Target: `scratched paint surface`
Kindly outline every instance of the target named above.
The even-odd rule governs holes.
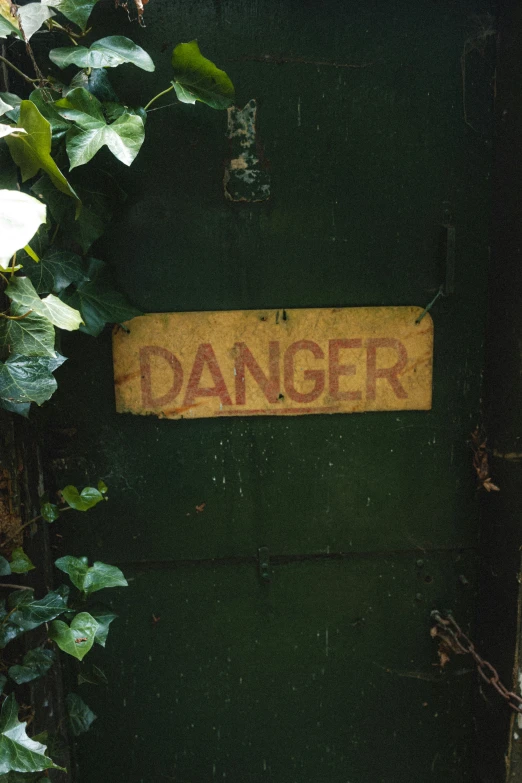
[[[431,408],[432,387],[433,323],[428,314],[418,324],[421,308],[355,308],[156,314],[139,317],[114,331],[113,341],[116,406],[120,413],[154,414],[171,419],[243,415],[297,415],[385,410],[427,410]]]
[[[228,108],[228,130],[227,134],[230,141],[232,156],[226,167],[223,181],[225,197],[231,201],[238,202],[260,202],[268,199],[270,195],[270,174],[259,158],[261,147],[256,136],[256,126],[257,104],[256,100],[252,99],[241,109],[234,107]]]
[[[157,69],[154,75],[134,69],[131,85],[123,69],[112,69],[111,83],[133,106],[171,80],[168,46],[197,37],[204,53],[232,76],[239,108],[257,97],[257,132],[272,174],[269,201],[231,202],[223,193],[223,162],[231,158],[226,115],[200,106],[168,106],[149,113],[146,141],[131,170],[119,165],[113,172],[129,195],[95,252],[112,263],[121,288],[144,313],[320,308],[425,306],[444,283],[444,259],[437,254],[445,201],[450,201],[456,232],[455,292],[434,305],[433,397],[431,410],[376,411],[359,415],[243,416],[175,420],[116,413],[111,335],[64,337],[63,353],[70,358],[59,371],[59,395],[47,405],[46,464],[54,466],[55,487],[107,480],[110,501],[51,526],[59,554],[74,554],[121,565],[131,584],[112,598],[120,618],[113,623],[105,652],[95,660],[110,676],[109,690],[82,684],[80,693],[99,718],[78,741],[81,783],[111,778],[111,783],[406,783],[475,783],[471,760],[476,739],[471,717],[478,684],[462,655],[440,672],[435,646],[429,635],[429,610],[450,608],[475,639],[478,504],[468,439],[479,418],[488,249],[490,140],[463,122],[460,58],[477,16],[492,10],[483,0],[374,0],[358,3],[263,0],[155,0],[147,5],[146,29],[131,28],[108,1],[95,5],[93,25],[100,35],[128,35],[152,54]],[[468,92],[470,122],[487,116],[492,79],[476,78],[488,59],[478,51],[468,60]],[[256,550],[267,545],[273,568],[269,585],[259,581]]]

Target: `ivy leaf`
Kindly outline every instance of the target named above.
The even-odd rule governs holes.
[[[0,38],[4,38],[13,33],[20,38],[22,38],[17,18],[11,13],[12,7],[9,0],[0,0]]]
[[[59,294],[72,283],[78,284],[89,280],[84,270],[82,258],[74,253],[54,248],[50,248],[41,258],[39,264],[29,259],[23,262],[23,272],[32,282],[38,294],[52,293]]]
[[[84,88],[102,102],[109,101],[118,101],[118,97],[111,84],[107,72],[104,68],[92,68],[90,72],[83,70],[79,71],[73,78],[68,88],[63,93],[64,97],[72,90],[78,87]]]
[[[0,557],[0,576],[4,576],[12,574],[11,573],[11,568],[9,563],[5,557],[1,556]]]
[[[58,645],[61,650],[79,660],[83,659],[93,646],[96,630],[98,625],[95,619],[87,612],[82,612],[76,615],[69,626],[63,620],[55,620],[51,623],[49,633],[50,638]]]
[[[10,667],[8,671],[9,677],[18,685],[30,682],[45,675],[55,661],[55,653],[51,650],[38,648],[29,651],[24,657],[21,665],[15,665]]]
[[[71,730],[74,736],[78,736],[88,730],[93,722],[97,717],[77,694],[69,693],[66,698],[66,702]]]
[[[124,113],[110,125],[106,123],[101,104],[96,97],[83,88],[79,87],[73,90],[55,104],[61,116],[75,123],[66,134],[66,147],[72,169],[88,162],[105,144],[115,157],[129,167],[139,152],[145,136],[143,120],[135,114]]]
[[[18,169],[12,159],[6,144],[0,142],[0,190],[6,190],[17,191],[19,186],[18,181]]]
[[[6,137],[6,142],[9,147],[13,159],[21,170],[23,181],[32,178],[41,170],[46,172],[57,189],[69,196],[79,201],[77,195],[51,156],[52,131],[49,123],[31,100],[22,100],[20,107],[20,115],[17,123],[27,132],[23,135]]]
[[[83,591],[84,582],[89,568],[87,558],[78,558],[71,556],[65,556],[55,561],[55,566],[63,572],[68,574],[74,586]]]
[[[33,34],[37,32],[47,19],[55,16],[55,13],[47,6],[39,2],[34,2],[18,8],[18,13],[21,24],[27,40],[31,38]]]
[[[54,219],[68,236],[79,244],[84,253],[88,251],[93,242],[103,234],[106,226],[110,222],[112,215],[109,198],[104,195],[107,188],[107,182],[102,182],[101,189],[89,190],[82,188],[76,189],[82,201],[82,209],[76,220],[73,202],[63,194],[56,190],[48,178],[44,176],[35,183],[31,189],[34,194],[46,202],[49,211]]]
[[[26,245],[34,235],[40,225],[46,221],[46,207],[33,197],[21,192],[13,190],[0,190],[0,234],[2,242],[0,252],[0,266],[6,267],[15,252]]]
[[[98,628],[95,637],[95,642],[104,648],[105,646],[109,631],[109,627],[113,620],[117,619],[118,615],[113,612],[107,607],[102,604],[96,604],[90,608],[90,612],[97,621],[98,623]]]
[[[61,494],[66,503],[74,509],[80,511],[86,511],[92,508],[104,499],[102,494],[98,489],[91,487],[86,487],[79,493],[77,488],[71,485],[69,485],[62,490],[61,489]]]
[[[89,17],[95,4],[99,0],[42,0],[43,4],[55,8],[68,19],[80,27],[82,31],[85,31]]]
[[[10,352],[26,356],[54,356],[55,330],[49,320],[33,313],[30,314],[20,320],[0,319],[0,347],[6,348]],[[11,315],[20,316],[25,314],[24,308],[11,307]]]
[[[73,64],[81,68],[89,68],[98,69],[106,67],[116,67],[125,63],[131,63],[144,70],[150,72],[156,70],[153,61],[145,51],[131,40],[122,36],[109,36],[94,42],[89,49],[82,46],[58,48],[49,51],[49,57],[54,64],[63,69]]]
[[[35,402],[40,405],[51,397],[58,385],[52,374],[66,359],[55,352],[54,357],[29,357],[14,354],[8,358],[5,363],[0,363],[0,398],[2,398],[2,404],[7,403],[18,405]]]
[[[224,109],[233,105],[235,98],[234,86],[226,73],[215,66],[216,65],[201,54],[197,41],[194,40],[188,43],[181,43],[173,50],[171,62],[174,70],[174,79],[172,83],[178,98],[181,102],[194,104],[196,101],[200,101],[216,109]]]
[[[3,101],[1,97],[0,98],[0,116],[1,116],[7,112],[12,110],[12,106],[4,101]]]
[[[66,304],[52,294],[41,300],[29,278],[14,276],[5,290],[5,294],[15,303],[28,311],[30,310],[47,319],[57,327],[70,331],[78,329],[83,320],[79,312]]]
[[[90,274],[91,280],[78,285],[76,291],[65,299],[67,303],[80,311],[84,324],[80,329],[96,337],[100,334],[106,323],[122,323],[142,314],[141,311],[129,304],[125,296],[114,288],[105,274],[101,273],[97,276]],[[88,259],[92,263],[98,259]]]
[[[25,731],[26,723],[18,722],[18,712],[19,708],[13,693],[3,702],[0,718],[0,774],[6,774],[12,770],[18,772],[38,772],[47,769],[64,769],[59,767],[45,754],[46,746],[29,738]]]
[[[89,668],[82,668],[78,675],[78,685],[85,683],[96,685],[108,685],[108,681],[107,677],[103,671],[95,665],[93,665]]]
[[[12,134],[24,133],[26,132],[23,128],[19,128],[14,126],[4,124],[0,124],[0,138],[4,138]]]
[[[14,610],[9,616],[8,620],[2,626],[0,632],[0,647],[4,646],[2,635],[5,631],[12,639],[24,633],[52,620],[66,610],[69,592],[69,588],[65,585],[61,585],[56,591],[49,592],[44,598],[35,599],[33,590],[21,590],[8,596],[8,608]]]
[[[124,586],[129,586],[122,572],[116,567],[98,561],[94,563],[92,567],[88,567],[84,561],[71,556],[65,556],[55,561],[56,567],[68,574],[73,584],[80,590],[87,595],[91,594],[105,588]]]
[[[104,495],[108,492],[108,488],[104,481],[100,479],[98,482],[97,488],[102,495]]]
[[[4,693],[3,692],[3,690],[7,682],[7,677],[5,676],[6,675],[0,674],[0,694]]]
[[[10,563],[12,573],[26,573],[36,568],[24,551],[22,547],[16,547],[13,552]]]
[[[60,513],[58,505],[51,503],[49,500],[47,493],[40,498],[40,512],[43,519],[50,524],[57,520],[60,515]]]
[[[14,122],[16,122],[19,116],[19,112],[22,99],[16,94],[8,92],[0,92],[0,100],[4,108],[0,113],[1,114],[6,114],[7,117]]]
[[[63,137],[65,133],[69,128],[70,124],[60,116],[53,103],[61,97],[60,93],[54,90],[47,88],[37,88],[29,95],[29,100],[34,103],[40,113],[50,124],[52,133],[52,140],[55,141]]]
[[[30,403],[13,403],[7,400],[0,397],[0,407],[10,412],[16,413],[23,416],[27,418],[29,416],[30,408]]]

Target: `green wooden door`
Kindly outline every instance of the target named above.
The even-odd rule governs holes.
[[[98,252],[114,262],[120,286],[144,312],[380,305],[426,305],[445,281],[440,225],[451,211],[456,229],[455,295],[440,299],[432,310],[435,326],[434,394],[432,411],[171,421],[115,414],[109,332],[96,341],[82,334],[63,349],[71,358],[61,372],[64,395],[50,404],[49,451],[58,484],[106,479],[111,502],[60,529],[62,551],[121,565],[131,583],[112,602],[120,616],[98,661],[109,675],[109,690],[83,685],[80,693],[100,717],[78,744],[81,781],[107,779],[102,767],[109,763],[111,783],[297,782],[361,783],[472,779],[474,675],[458,661],[440,672],[429,630],[429,610],[451,608],[464,626],[474,618],[477,581],[477,496],[467,440],[479,417],[486,274],[490,155],[488,135],[489,73],[481,35],[490,23],[488,2],[415,1],[354,3],[260,0],[199,1],[155,0],[147,7],[147,28],[131,31],[157,63],[157,74],[134,74],[137,95],[153,95],[157,84],[169,81],[168,53],[174,44],[197,37],[203,52],[228,71],[236,85],[239,105],[258,99],[257,147],[270,178],[270,200],[235,204],[224,197],[223,178],[227,157],[226,116],[202,106],[175,105],[149,114],[146,143],[132,169],[117,174],[131,195]],[[257,548],[270,549],[270,583],[259,578]],[[105,9],[107,33],[128,32],[120,16]],[[461,56],[466,55],[464,116]]]

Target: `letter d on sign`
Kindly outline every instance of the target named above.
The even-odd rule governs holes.
[[[183,382],[183,372],[181,364],[174,354],[159,346],[144,346],[140,348],[140,369],[142,400],[144,409],[154,408],[166,405],[172,402],[180,392]],[[152,392],[152,377],[151,364],[150,360],[152,356],[159,357],[167,362],[172,369],[173,375],[172,386],[166,393],[159,397],[153,397]]]

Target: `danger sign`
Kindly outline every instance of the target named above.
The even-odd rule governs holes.
[[[433,344],[433,325],[429,314],[416,324],[422,309],[414,307],[384,307],[380,308],[354,308],[174,313],[141,316],[114,330],[113,340],[116,406],[119,413],[150,414],[168,418],[191,418],[220,416],[297,415],[328,413],[347,413],[382,410],[427,410],[431,408]]]

